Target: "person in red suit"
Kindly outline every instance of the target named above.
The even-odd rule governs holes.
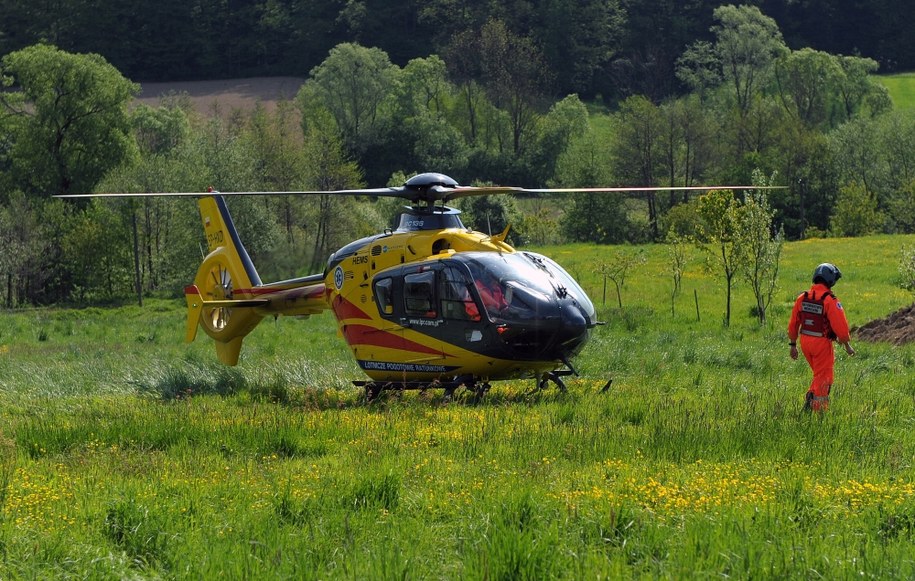
[[[842,345],[849,356],[854,355],[856,350],[851,346],[849,327],[842,305],[833,293],[832,288],[842,275],[839,269],[831,263],[823,263],[816,267],[813,277],[813,287],[797,296],[788,326],[788,333],[791,359],[796,360],[798,356],[797,339],[801,339],[801,349],[813,372],[813,377],[805,399],[804,410],[820,412],[828,410],[830,393],[834,380],[834,367],[835,357],[833,343],[837,341]]]

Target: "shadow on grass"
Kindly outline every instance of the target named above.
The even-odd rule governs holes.
[[[535,381],[501,381],[493,383],[493,387],[482,394],[470,389],[460,388],[449,395],[441,387],[422,390],[384,390],[375,398],[369,399],[361,387],[343,388],[304,385],[284,377],[270,377],[252,380],[242,369],[188,361],[183,364],[172,366],[130,381],[138,393],[165,402],[171,402],[206,396],[250,398],[251,401],[317,411],[363,407],[380,412],[386,412],[400,407],[427,406],[497,407],[505,405],[533,406],[576,399],[578,395],[585,394],[591,388],[571,385],[569,391],[564,392],[551,385],[545,389],[537,389]]]
[[[197,368],[169,368],[164,370],[159,377],[152,376],[133,381],[139,393],[151,395],[166,401],[171,401],[199,395],[209,395],[228,396],[233,395],[247,388],[247,381],[243,374],[237,369],[225,367],[216,367],[209,370],[204,370]]]

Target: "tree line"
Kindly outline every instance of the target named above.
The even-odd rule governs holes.
[[[324,190],[399,184],[420,171],[442,171],[465,183],[569,187],[609,185],[666,186],[764,182],[786,186],[753,203],[764,209],[770,238],[783,233],[786,238],[915,231],[915,115],[894,110],[885,90],[872,76],[879,66],[872,58],[837,55],[808,48],[791,51],[775,21],[753,6],[717,7],[709,38],[689,44],[676,59],[676,79],[690,90],[682,96],[657,102],[645,95],[630,96],[608,111],[573,94],[551,100],[543,81],[549,74],[542,47],[493,18],[475,33],[455,38],[455,49],[396,65],[382,48],[340,43],[315,67],[295,98],[272,111],[198,116],[179,95],[152,107],[131,104],[138,87],[100,55],[71,53],[49,44],[35,44],[0,58],[0,225],[0,297],[5,305],[110,299],[156,292],[176,293],[192,278],[200,259],[200,231],[193,200],[153,198],[74,202],[51,198],[53,194],[81,192],[205,191],[210,185],[222,190]],[[511,222],[515,244],[647,242],[704,234],[703,245],[732,244],[732,235],[714,222],[708,199],[671,191],[627,196],[572,195],[562,199],[469,198],[461,201],[467,225],[498,232]],[[374,233],[394,219],[398,203],[321,196],[309,197],[239,197],[229,201],[243,238],[266,280],[319,272],[329,253],[353,238]]]
[[[713,11],[720,3],[708,0],[513,0],[508,1],[466,0],[458,3],[448,0],[161,0],[154,2],[63,0],[31,2],[0,0],[0,54],[7,54],[39,42],[50,43],[70,53],[98,53],[129,78],[150,81],[171,81],[270,75],[305,76],[324,60],[329,50],[345,41],[380,48],[400,67],[412,60],[453,51],[466,35],[475,35],[490,20],[502,20],[512,34],[528,39],[540,48],[554,97],[574,93],[589,101],[601,96],[613,100],[639,94],[657,101],[685,91],[673,72],[684,48],[697,40],[712,41]],[[812,0],[757,0],[746,2],[774,19],[791,48],[809,47],[834,54],[860,55],[877,61],[885,72],[915,69],[915,21],[902,15],[912,12],[908,0],[836,1]]]

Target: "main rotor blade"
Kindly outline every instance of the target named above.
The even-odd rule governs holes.
[[[492,186],[474,187],[459,186],[455,188],[449,188],[441,199],[445,201],[452,199],[468,196],[507,194],[535,194],[558,193],[608,193],[686,191],[739,190],[755,190],[784,189],[786,186],[759,186],[737,185],[717,185],[715,186],[625,186],[603,187],[555,188],[531,188]]]
[[[64,198],[125,197],[203,197],[217,195],[228,196],[255,195],[341,195],[352,196],[357,195],[401,197],[406,197],[402,188],[376,188],[374,189],[363,189],[320,191],[249,191],[227,192],[220,191],[190,192],[145,192],[131,193],[125,192],[103,193],[60,194],[53,197]]]
[[[228,196],[289,195],[373,196],[402,198],[415,203],[422,201],[431,204],[439,200],[445,202],[462,197],[505,194],[585,193],[614,193],[664,191],[756,190],[782,189],[786,186],[758,186],[736,185],[700,186],[631,186],[560,188],[530,188],[503,186],[449,186],[435,185],[430,187],[418,188],[398,187],[332,190],[327,191],[313,190],[284,191],[190,192],[98,193],[64,194],[53,196],[60,198],[84,198],[163,197],[202,197],[216,195]]]

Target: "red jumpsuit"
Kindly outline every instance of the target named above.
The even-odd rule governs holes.
[[[835,357],[833,345],[834,340],[847,345],[850,339],[849,327],[842,305],[825,284],[815,283],[807,293],[800,294],[795,303],[788,326],[788,338],[794,344],[800,335],[801,349],[813,372],[813,377],[808,392],[810,407],[813,411],[821,411],[828,408],[830,391],[834,380],[834,365]],[[823,305],[820,310],[817,305]]]

